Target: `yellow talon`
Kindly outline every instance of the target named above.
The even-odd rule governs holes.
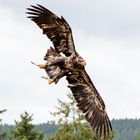
[[[48,84],[51,84],[55,81],[53,79],[49,79],[48,82]]]
[[[40,69],[45,69],[46,67],[46,63],[44,64],[40,64],[38,65]]]

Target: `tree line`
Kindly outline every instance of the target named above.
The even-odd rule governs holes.
[[[33,116],[33,114],[30,114],[26,111],[20,115],[20,119],[19,121],[15,121],[15,125],[12,125],[2,124],[2,119],[0,119],[0,140],[99,140],[89,125],[84,119],[82,112],[77,109],[75,101],[71,95],[72,94],[68,94],[69,102],[64,102],[60,100],[58,100],[57,112],[52,112],[51,114],[57,119],[50,122],[48,122],[41,124],[36,125],[32,124]],[[114,138],[112,139],[107,139],[110,140],[140,140],[140,119],[114,119],[111,121],[114,131]],[[0,114],[4,113],[7,110],[2,110],[1,109]]]

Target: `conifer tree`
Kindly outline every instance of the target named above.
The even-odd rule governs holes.
[[[60,127],[59,128],[57,132],[51,137],[47,140],[98,140],[94,133],[92,129],[89,125],[85,120],[82,112],[76,107],[76,103],[72,95],[71,94],[67,94],[68,98],[69,98],[69,102],[64,102],[60,100],[58,100],[57,112],[51,113],[59,121],[54,121],[54,122],[59,124]]]
[[[58,100],[57,112],[51,113],[54,116],[59,120],[53,122],[56,123],[60,126],[57,132],[51,137],[47,140],[99,140],[93,131],[93,130],[90,126],[86,121],[84,117],[82,112],[76,107],[76,102],[72,95],[73,94],[67,94],[67,96],[69,100],[69,102],[64,102],[60,100]],[[110,140],[112,139],[107,139]]]
[[[26,112],[24,113],[19,117],[21,117],[21,121],[17,122],[18,121],[15,121],[16,125],[15,126],[15,130],[13,131],[14,139],[17,140],[42,140],[43,138],[43,134],[39,132],[36,130],[35,131],[35,126],[31,123],[32,121],[32,115],[30,115]]]
[[[0,132],[0,140],[4,139],[6,136],[6,132],[1,132],[1,129]],[[0,110],[0,114],[4,113],[6,110],[7,109],[3,110]],[[0,125],[2,125],[1,122],[2,124],[2,119],[0,119]]]

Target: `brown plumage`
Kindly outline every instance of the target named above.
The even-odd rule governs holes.
[[[32,15],[27,17],[32,19],[31,20],[35,22],[43,31],[43,34],[46,34],[48,38],[52,41],[55,48],[59,53],[62,52],[66,55],[68,56],[72,53],[76,51],[75,50],[72,37],[71,30],[70,26],[69,25],[63,17],[60,18],[58,17],[50,11],[44,7],[38,4],[39,5],[35,6],[31,5],[32,8],[26,8],[30,11],[26,13]]]
[[[28,10],[27,14],[29,14],[28,19],[29,17],[33,21],[43,30],[43,34],[47,35],[47,36],[53,43],[53,45],[55,49],[51,48],[48,50],[46,55],[44,59],[47,61],[45,69],[50,79],[53,79],[54,82],[57,83],[61,77],[66,76],[66,78],[69,84],[68,86],[71,90],[75,99],[77,102],[77,107],[84,113],[85,117],[85,118],[90,124],[92,128],[96,131],[97,135],[101,138],[105,140],[107,140],[111,134],[112,130],[112,127],[106,111],[104,102],[101,97],[84,68],[85,62],[81,56],[76,52],[72,36],[72,32],[70,27],[69,25],[63,17],[60,18],[54,14],[46,8],[38,4],[36,6],[32,5],[31,4],[31,8],[27,8]],[[66,56],[62,56],[61,54],[62,53]]]
[[[63,57],[59,54],[56,52],[56,50],[51,47],[50,46],[50,50],[49,48],[44,58],[44,60],[48,61],[47,62],[45,66],[46,73],[47,73],[49,78],[50,78],[53,83],[54,81],[56,85],[57,83],[61,77],[65,76],[67,72],[67,70],[61,68],[61,64],[62,66],[64,62],[64,57]]]

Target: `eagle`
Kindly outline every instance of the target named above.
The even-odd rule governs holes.
[[[67,81],[68,81],[68,87],[71,91],[77,103],[77,107],[82,111],[87,121],[96,133],[99,138],[100,136],[100,139],[107,140],[112,134],[113,129],[112,128],[111,123],[107,114],[105,104],[103,100],[86,71],[85,69],[86,61],[79,55],[77,51],[76,51],[71,28],[67,21],[66,21],[63,16],[59,17],[49,10],[43,6],[39,4],[35,5],[31,5],[29,9],[28,7],[27,10],[28,18],[29,18],[33,21],[42,29],[43,33],[44,34],[49,38],[53,45],[53,46],[48,49],[44,59],[47,62],[44,64],[39,64],[38,66],[43,69],[45,69],[46,72],[48,76],[48,82],[49,84],[53,83],[57,84],[57,83],[61,78],[65,76]]]

